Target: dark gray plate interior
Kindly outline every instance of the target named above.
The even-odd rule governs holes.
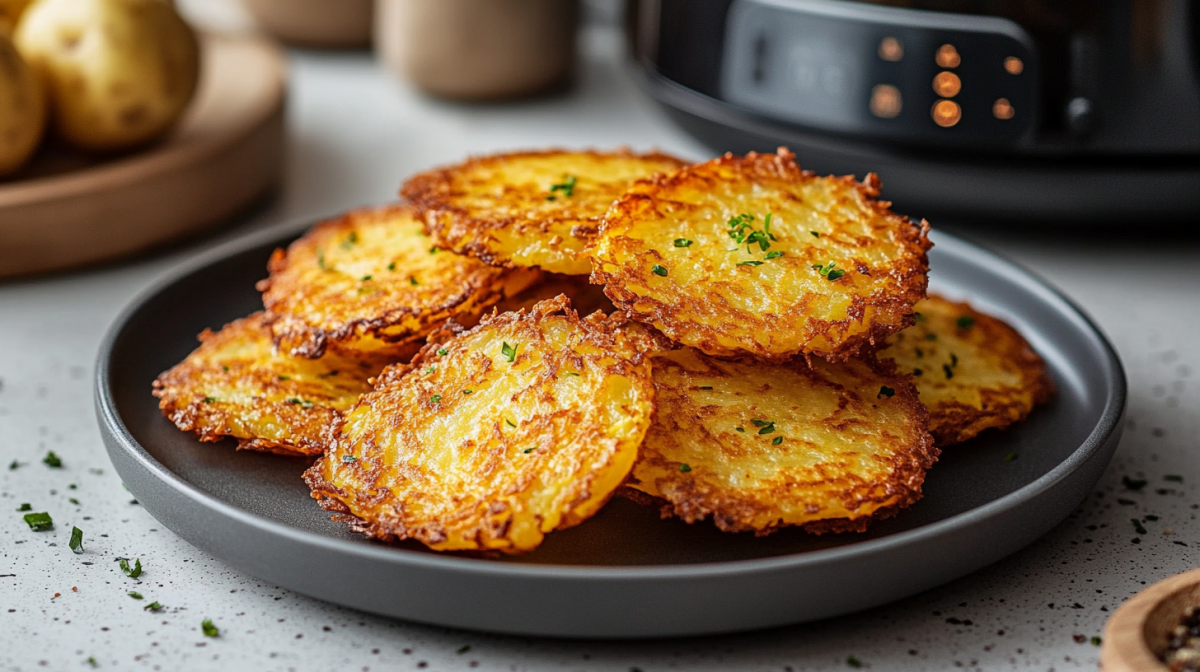
[[[581,526],[549,535],[539,550],[523,556],[489,559],[433,554],[418,544],[381,545],[354,536],[316,505],[300,478],[306,460],[234,451],[232,443],[201,444],[162,418],[149,388],[152,379],[196,347],[195,334],[262,308],[253,283],[263,277],[267,256],[292,236],[276,232],[220,248],[147,292],[119,317],[99,355],[97,408],[110,455],[129,488],[154,516],[190,542],[257,576],[317,597],[380,613],[447,625],[532,634],[609,637],[674,635],[736,630],[826,617],[879,604],[952,580],[1017,550],[1061,521],[1091,489],[1106,465],[1117,442],[1125,392],[1122,369],[1109,344],[1071,304],[1020,268],[948,235],[940,235],[931,256],[932,289],[967,299],[1010,320],[1046,358],[1059,392],[1022,425],[947,450],[927,477],[924,500],[865,534],[813,536],[791,529],[764,538],[719,533],[712,525],[660,520],[655,511],[618,499]]]

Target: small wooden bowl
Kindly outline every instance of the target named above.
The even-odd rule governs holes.
[[[1156,583],[1126,601],[1112,616],[1105,627],[1101,657],[1101,666],[1105,672],[1167,672],[1167,666],[1157,657],[1167,641],[1170,631],[1179,624],[1185,609],[1190,606],[1200,606],[1200,567]]]
[[[373,0],[242,0],[243,4],[263,29],[287,43],[301,46],[333,49],[342,48],[362,48],[370,46],[372,36]]]
[[[0,181],[0,278],[72,267],[126,255],[182,237],[221,222],[250,205],[281,182],[283,167],[286,66],[282,52],[267,38],[250,35],[201,35],[202,67],[199,86],[187,113],[168,138],[132,153],[113,157],[94,157],[46,146],[29,166],[9,180]]]

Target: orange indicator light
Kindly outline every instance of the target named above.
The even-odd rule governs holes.
[[[1024,69],[1023,61],[1019,58],[1010,56],[1004,59],[1004,67],[1005,71],[1012,75],[1018,75],[1022,73]]]
[[[877,52],[879,57],[883,60],[891,62],[898,62],[902,60],[904,53],[903,45],[901,41],[894,37],[884,37],[880,43]]]
[[[945,68],[954,68],[960,65],[961,61],[961,57],[954,46],[950,44],[943,44],[937,51],[935,55],[935,61],[938,66]]]
[[[881,83],[873,88],[869,104],[870,112],[877,117],[888,119],[894,118],[899,115],[902,109],[902,98],[901,93],[897,87]]]
[[[961,91],[961,79],[955,74],[948,71],[944,71],[936,75],[933,81],[933,90],[941,97],[948,98],[956,96]]]
[[[1014,108],[1006,98],[1000,98],[995,101],[992,107],[993,116],[997,119],[1006,120],[1012,119],[1015,114]]]
[[[961,107],[953,101],[947,100],[940,100],[934,104],[931,112],[931,116],[936,124],[942,127],[951,127],[957,124],[962,118]]]

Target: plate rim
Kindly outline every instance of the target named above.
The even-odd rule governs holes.
[[[1035,480],[995,500],[941,520],[909,530],[832,548],[760,558],[681,564],[603,566],[497,562],[493,560],[422,552],[388,545],[351,542],[307,531],[237,508],[187,482],[153,457],[134,437],[118,413],[112,392],[109,362],[115,345],[131,318],[158,294],[194,273],[230,257],[273,242],[286,245],[285,237],[299,234],[324,219],[311,216],[290,220],[217,245],[151,281],[122,308],[106,331],[97,354],[94,382],[94,400],[101,431],[110,435],[125,452],[162,483],[213,514],[298,543],[315,545],[336,553],[347,553],[365,560],[429,570],[458,571],[498,578],[549,578],[563,580],[600,580],[657,581],[667,579],[714,579],[798,569],[920,545],[961,530],[979,519],[998,517],[1030,500],[1046,494],[1101,450],[1119,428],[1127,405],[1127,380],[1122,361],[1104,332],[1080,306],[1035,272],[1005,256],[947,232],[930,232],[935,245],[969,252],[974,262],[1034,293],[1045,303],[1058,305],[1100,349],[1108,385],[1103,411],[1086,438],[1063,460]]]

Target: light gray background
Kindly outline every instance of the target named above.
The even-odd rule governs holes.
[[[1130,385],[1129,423],[1116,459],[1094,494],[1074,516],[1025,551],[967,578],[900,603],[834,621],[741,635],[649,642],[582,642],[494,636],[386,620],[312,600],[243,575],[181,541],[132,501],[108,463],[92,412],[93,359],[103,332],[122,304],[181,260],[250,228],[390,199],[406,174],[487,150],[551,145],[658,148],[699,160],[710,153],[669,124],[636,89],[622,65],[619,39],[611,27],[586,30],[576,86],[566,95],[527,102],[469,108],[430,100],[385,75],[367,54],[292,53],[287,185],[277,202],[247,225],[122,265],[0,284],[0,667],[13,670],[86,669],[89,655],[104,669],[431,670],[845,670],[849,655],[875,670],[1012,669],[1095,669],[1100,650],[1089,642],[1122,600],[1157,580],[1200,564],[1198,416],[1200,241],[1151,235],[1132,222],[1125,235],[1095,240],[1090,231],[1052,237],[959,228],[938,221],[1033,268],[1080,303],[1110,336],[1127,366]],[[15,510],[24,501],[55,516],[55,531],[32,533]],[[138,582],[121,575],[115,559],[139,556],[146,571]],[[84,529],[86,553],[76,556],[66,547],[72,524]],[[198,627],[207,616],[221,629],[220,639],[204,638]],[[53,470],[40,462],[47,450],[58,452],[65,466]],[[1150,481],[1140,492],[1123,488],[1122,476]],[[155,615],[141,608],[155,599],[166,607]],[[1132,519],[1143,521],[1147,534],[1137,534]],[[1170,473],[1184,476],[1183,484],[1163,480]],[[146,595],[140,602],[125,595],[130,589]]]

